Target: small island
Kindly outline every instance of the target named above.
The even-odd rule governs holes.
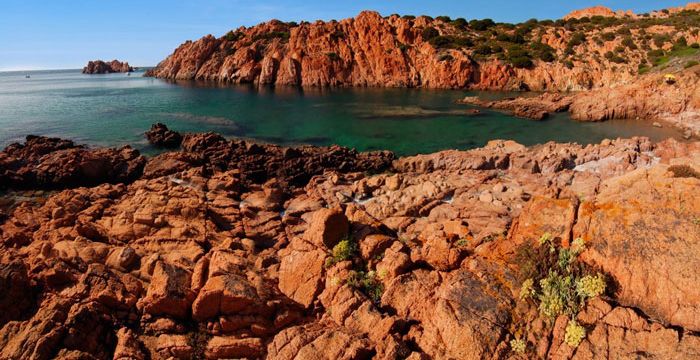
[[[129,73],[134,71],[134,68],[130,66],[128,62],[123,62],[116,60],[112,60],[111,62],[107,62],[100,60],[96,60],[94,61],[89,61],[87,65],[83,68],[82,73],[85,74],[96,74],[119,73]]]

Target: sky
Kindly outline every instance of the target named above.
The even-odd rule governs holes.
[[[196,39],[208,34],[219,36],[240,26],[251,26],[273,18],[288,21],[341,19],[354,16],[363,10],[375,10],[383,14],[420,15],[462,17],[469,19],[491,18],[500,22],[521,22],[531,18],[558,19],[572,10],[602,4],[616,10],[631,9],[638,13],[685,4],[688,0],[587,0],[520,0],[516,1],[496,0],[347,0],[343,1],[325,0],[258,0],[254,1],[232,0],[121,0],[117,1],[73,0],[3,0],[0,12],[0,71],[81,68],[88,60],[101,59],[105,60],[118,59],[129,62],[133,66],[153,66],[170,54],[179,44],[189,39]]]

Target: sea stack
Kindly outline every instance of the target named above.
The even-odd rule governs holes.
[[[134,68],[130,66],[128,62],[122,62],[118,60],[112,60],[111,62],[107,62],[100,60],[96,60],[94,61],[89,61],[87,65],[83,68],[82,73],[87,74],[96,74],[119,73],[128,73],[134,71]]]

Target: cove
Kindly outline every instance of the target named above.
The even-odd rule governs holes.
[[[473,107],[454,103],[467,95],[478,95],[496,98],[513,94],[442,90],[379,88],[344,88],[336,89],[277,87],[233,86],[202,82],[174,82],[142,77],[141,71],[133,74],[84,75],[78,70],[30,71],[31,78],[25,78],[25,72],[0,72],[0,146],[5,146],[30,134],[69,138],[81,143],[103,146],[133,145],[147,154],[157,153],[144,139],[143,134],[154,122],[162,122],[179,132],[197,132],[214,131],[224,135],[283,145],[311,144],[316,145],[337,144],[361,150],[391,150],[402,156],[448,149],[468,149],[482,146],[492,139],[510,139],[526,145],[540,144],[548,141],[588,143],[597,143],[606,138],[647,136],[656,141],[671,137],[680,138],[679,132],[668,128],[656,128],[646,121],[617,120],[600,123],[585,123],[573,121],[564,113],[539,122],[518,118],[482,108],[478,114],[472,114]]]

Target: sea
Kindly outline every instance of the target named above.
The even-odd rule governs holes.
[[[579,122],[571,120],[567,114],[557,114],[544,121],[522,119],[497,111],[456,103],[461,98],[475,95],[495,99],[514,95],[509,93],[454,90],[379,88],[327,88],[265,87],[186,81],[177,82],[145,77],[142,70],[128,74],[85,75],[79,69],[20,72],[0,72],[0,149],[31,134],[65,138],[91,146],[119,146],[128,144],[148,155],[159,151],[148,144],[143,135],[153,123],[160,122],[179,132],[216,132],[228,137],[284,145],[326,145],[337,144],[361,150],[390,150],[400,155],[428,153],[446,149],[468,149],[482,146],[492,139],[510,139],[526,145],[540,144],[551,141],[587,144],[620,137],[647,136],[656,141],[671,137],[681,139],[681,133],[669,127],[659,128],[644,120],[615,120],[604,122]]]

